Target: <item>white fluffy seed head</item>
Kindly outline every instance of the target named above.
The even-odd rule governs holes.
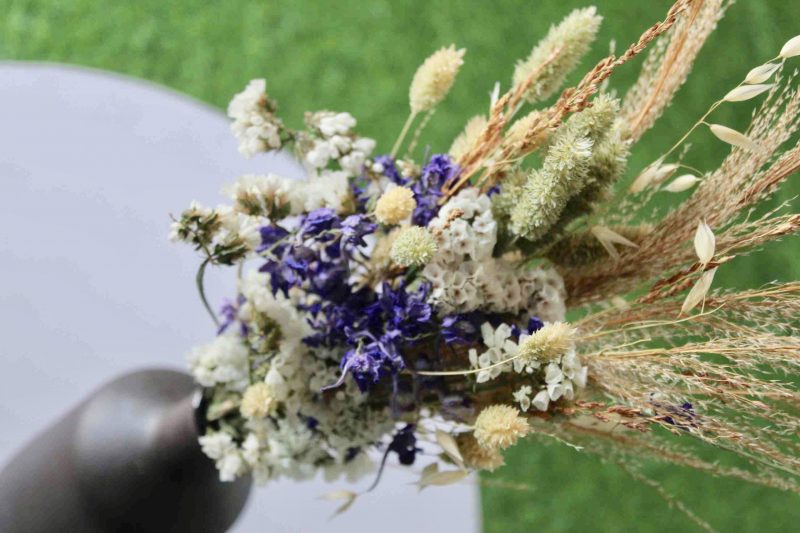
[[[270,414],[274,409],[276,403],[271,391],[270,386],[263,382],[250,385],[245,391],[242,398],[240,409],[242,416],[249,419],[259,419],[264,418]]]
[[[545,362],[557,359],[567,353],[574,345],[576,331],[569,324],[562,322],[555,322],[546,324],[541,328],[525,339],[520,345],[518,354],[521,359],[527,362]]]
[[[411,84],[409,91],[409,102],[412,113],[428,111],[440,103],[448,93],[463,62],[463,57],[465,53],[465,49],[456,50],[455,45],[451,45],[437,51],[429,57],[425,61],[417,70]]]
[[[433,257],[437,250],[437,246],[433,237],[425,228],[417,226],[411,226],[403,228],[392,244],[390,255],[392,260],[402,266],[421,266],[429,262]]]
[[[376,218],[380,223],[390,225],[399,223],[408,218],[416,207],[416,202],[414,198],[412,190],[406,187],[393,187],[385,192],[378,200],[375,207],[375,214]]]
[[[487,450],[494,451],[506,448],[516,443],[518,439],[527,435],[531,429],[527,421],[516,408],[506,405],[499,404],[484,408],[477,417],[474,426],[474,436],[479,446]]]

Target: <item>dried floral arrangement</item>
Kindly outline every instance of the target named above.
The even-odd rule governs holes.
[[[190,369],[205,392],[207,430],[199,441],[226,481],[252,472],[258,482],[285,476],[295,478],[376,475],[390,459],[409,466],[425,444],[441,452],[421,473],[420,486],[456,483],[473,470],[492,470],[503,464],[503,450],[529,434],[552,438],[635,469],[640,459],[650,458],[799,493],[798,393],[795,375],[800,362],[800,283],[777,283],[751,290],[711,290],[715,272],[766,242],[792,234],[800,228],[800,215],[758,208],[800,165],[800,147],[795,136],[800,118],[800,91],[787,63],[800,54],[800,36],[790,39],[775,58],[753,68],[655,162],[624,180],[629,152],[666,109],[687,76],[698,52],[726,9],[724,0],[680,0],[621,55],[604,58],[573,87],[563,90],[551,106],[534,107],[554,95],[591,45],[602,20],[593,7],[574,11],[515,66],[510,89],[502,95],[495,85],[487,114],[472,117],[447,151],[417,161],[412,157],[423,129],[456,80],[465,52],[452,46],[437,51],[418,68],[409,90],[410,115],[390,153],[376,156],[375,141],[358,135],[351,114],[325,111],[306,114],[304,131],[293,131],[283,124],[262,80],[253,80],[227,109],[243,156],[291,148],[308,171],[305,180],[291,180],[271,174],[243,176],[225,190],[233,204],[210,208],[194,204],[173,221],[172,237],[190,244],[204,256],[197,278],[202,299],[218,326],[217,338],[189,354]],[[202,279],[207,265],[237,266],[238,294],[215,315],[204,297]],[[681,163],[690,135],[699,142],[727,142],[731,151],[717,169],[695,170]],[[717,107],[757,102],[749,127],[741,132],[709,121]],[[648,48],[638,81],[620,98],[607,87],[613,72]],[[723,450],[738,461],[706,460],[705,447]],[[655,196],[676,198],[666,210],[652,209]],[[384,460],[374,465],[367,452],[376,447]],[[356,492],[335,492],[349,506]]]

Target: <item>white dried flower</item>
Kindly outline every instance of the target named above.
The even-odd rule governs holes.
[[[490,406],[483,409],[478,416],[474,425],[474,437],[482,448],[495,451],[506,448],[516,443],[518,439],[527,435],[531,430],[527,421],[516,408],[506,405],[499,404]]]
[[[531,405],[531,400],[530,396],[532,392],[532,387],[529,385],[523,385],[516,391],[512,395],[515,401],[520,405],[520,409],[524,412],[527,412]]]
[[[463,62],[464,49],[456,50],[455,44],[437,51],[429,57],[425,61],[417,70],[411,84],[409,91],[409,100],[412,113],[417,113],[430,110],[441,102],[448,93]]]
[[[403,228],[392,244],[390,255],[393,261],[403,266],[420,266],[425,264],[431,260],[436,252],[437,246],[431,234],[424,228],[417,226],[411,226]]]
[[[406,187],[393,187],[386,191],[378,200],[375,207],[375,214],[376,218],[380,223],[389,225],[393,224],[397,224],[407,219],[416,207],[416,202],[412,190]]]
[[[563,322],[548,323],[520,343],[518,355],[521,362],[545,362],[557,359],[565,354],[574,347],[576,331],[568,324]]]
[[[277,406],[270,387],[264,381],[250,386],[246,389],[242,397],[240,408],[241,414],[246,418],[260,419],[265,417],[272,413]]]
[[[239,142],[239,151],[248,158],[257,153],[281,148],[280,132],[282,127],[281,121],[273,115],[271,108],[272,106],[265,92],[266,88],[266,82],[263,78],[250,81],[243,91],[235,95],[228,107],[227,113],[234,121],[231,125],[231,129]]]

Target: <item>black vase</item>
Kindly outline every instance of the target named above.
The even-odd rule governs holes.
[[[222,532],[229,528],[245,505],[252,483],[248,476],[231,483],[220,483],[215,465],[200,451],[194,404],[195,387],[190,376],[171,370],[146,370],[125,375],[107,384],[39,436],[14,457],[0,474],[0,531],[7,533],[66,532]]]

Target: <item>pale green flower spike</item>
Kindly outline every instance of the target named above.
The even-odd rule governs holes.
[[[618,108],[618,100],[602,95],[596,99],[592,107],[574,115],[556,131],[549,145],[542,167],[531,172],[510,214],[509,230],[516,235],[531,241],[539,240],[558,222],[570,199],[577,196],[588,186],[598,182],[598,175],[603,173],[603,167],[613,166],[614,161],[605,161],[608,157],[603,142],[613,124]],[[593,167],[594,147],[601,157]]]
[[[532,103],[547,99],[561,86],[568,75],[578,64],[590,47],[595,38],[602,20],[595,7],[574,10],[559,24],[551,27],[546,37],[539,42],[526,59],[518,62],[515,69],[512,82],[514,86],[526,81],[529,76],[543,65],[555,53],[555,58],[550,61],[537,76],[536,80],[526,93],[524,98]]]

